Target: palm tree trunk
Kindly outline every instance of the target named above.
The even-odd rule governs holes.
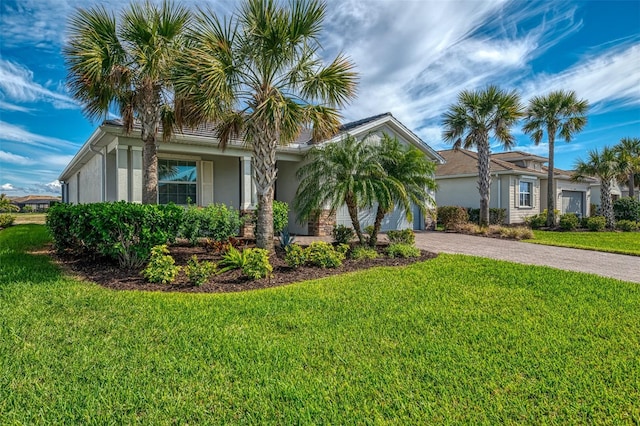
[[[615,222],[613,209],[612,205],[611,188],[611,181],[606,179],[601,179],[602,187],[602,208],[604,216],[606,220],[606,225],[608,229],[615,229]]]
[[[144,141],[143,150],[143,181],[142,204],[158,204],[158,169],[156,136],[152,135],[148,135]]]
[[[365,240],[359,222],[357,205],[355,201],[355,197],[351,194],[347,194],[345,197],[345,203],[354,229],[358,238],[360,244],[363,245],[365,244]]]
[[[374,225],[373,231],[369,238],[369,243],[370,247],[375,248],[377,243],[377,238],[381,227],[381,223],[386,213],[381,207],[378,203]]]
[[[556,223],[555,210],[555,203],[556,197],[554,181],[554,142],[556,129],[548,128],[548,147],[549,151],[548,168],[547,197],[547,227],[555,227]]]
[[[160,100],[159,91],[148,82],[146,84],[138,88],[139,97],[142,105],[141,118],[141,136],[143,143],[143,181],[142,204],[158,204],[158,178],[157,139],[159,124],[161,119]]]
[[[488,226],[490,219],[489,215],[490,189],[491,180],[490,173],[490,148],[488,142],[488,135],[483,135],[481,140],[478,144],[478,181],[480,197],[480,226]]]
[[[257,134],[253,144],[253,156],[252,160],[259,207],[257,214],[256,237],[256,243],[257,247],[265,249],[271,252],[274,250],[273,210],[273,203],[274,195],[273,186],[277,177],[276,160],[277,138],[272,136],[268,130],[265,129]]]
[[[634,198],[635,192],[635,178],[633,170],[629,175],[628,183],[629,189],[629,194],[628,192],[629,197]]]

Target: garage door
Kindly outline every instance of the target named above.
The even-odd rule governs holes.
[[[574,213],[581,217],[584,215],[583,202],[583,192],[575,191],[562,191],[562,213]]]
[[[399,209],[396,209],[384,217],[381,226],[381,231],[385,232],[389,230],[414,229],[414,223],[407,221],[406,215]],[[359,219],[360,223],[363,228],[373,224],[375,220],[376,206],[369,209],[360,209],[359,214]],[[352,224],[345,204],[338,209],[336,213],[336,224],[352,227]]]

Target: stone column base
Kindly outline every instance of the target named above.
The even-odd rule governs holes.
[[[255,226],[254,222],[256,213],[256,209],[247,209],[245,210],[240,210],[240,216],[243,221],[243,223],[240,228],[240,236],[246,238],[255,238]]]
[[[308,222],[308,232],[310,236],[331,236],[333,230],[336,224],[336,213],[329,210],[320,210],[316,216]]]

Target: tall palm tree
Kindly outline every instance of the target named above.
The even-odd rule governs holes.
[[[173,123],[171,84],[171,74],[172,64],[183,48],[185,30],[191,20],[189,11],[166,0],[159,5],[148,2],[131,4],[120,16],[119,26],[114,14],[101,7],[79,9],[71,19],[69,40],[64,49],[64,54],[69,71],[68,82],[72,95],[83,104],[85,114],[91,119],[105,117],[113,105],[118,109],[126,132],[132,132],[134,121],[140,121],[143,146],[143,184],[142,203],[157,204],[158,171],[157,166],[158,125],[163,124],[163,136],[166,140],[171,136]]]
[[[589,151],[587,160],[578,159],[574,165],[574,172],[571,180],[578,181],[590,176],[599,178],[601,182],[601,198],[602,210],[607,222],[607,228],[614,229],[615,225],[615,221],[612,203],[611,190],[611,185],[614,179],[620,174],[621,168],[615,151],[609,147],[604,147],[601,152],[596,149]]]
[[[586,113],[589,107],[588,100],[578,100],[574,91],[567,91],[557,90],[542,96],[534,96],[529,102],[524,119],[523,131],[530,135],[536,146],[542,141],[543,133],[547,132],[548,150],[547,213],[547,226],[551,227],[556,225],[555,211],[556,197],[554,177],[555,138],[559,136],[569,143],[575,135],[583,129],[587,122]]]
[[[443,136],[444,140],[452,143],[455,149],[462,147],[466,149],[476,148],[478,153],[478,185],[480,196],[480,224],[484,226],[489,225],[490,177],[490,149],[489,138],[491,134],[506,149],[512,148],[515,143],[515,139],[511,132],[511,128],[523,114],[523,108],[518,94],[514,91],[505,92],[493,84],[484,89],[475,91],[464,90],[458,96],[458,102],[450,107],[443,117],[444,132]]]
[[[378,161],[378,154],[374,147],[363,140],[359,140],[349,135],[340,141],[319,147],[313,147],[306,155],[304,165],[295,173],[300,183],[297,190],[294,201],[294,208],[302,219],[307,219],[318,213],[323,207],[327,207],[334,211],[345,204],[360,244],[365,244],[365,239],[360,226],[358,214],[359,208],[372,206],[375,200],[390,197],[385,182],[385,173]]]
[[[272,0],[246,0],[229,20],[221,20],[211,12],[201,11],[194,28],[189,54],[181,65],[177,85],[178,91],[186,97],[189,112],[180,118],[189,124],[205,122],[213,123],[223,149],[233,138],[240,137],[253,148],[252,163],[259,205],[256,238],[258,247],[273,249],[273,189],[277,174],[276,163],[277,146],[293,142],[304,126],[313,127],[313,140],[317,141],[336,133],[340,120],[338,109],[355,95],[357,79],[353,64],[343,55],[339,55],[328,65],[323,64],[320,55],[320,34],[327,4],[313,0],[292,0],[287,8]]]
[[[640,138],[625,137],[621,139],[619,143],[613,148],[617,155],[623,171],[622,175],[619,178],[619,182],[628,184],[629,192],[629,196],[633,198],[635,195],[635,188],[637,184],[634,176],[640,173]]]
[[[384,133],[379,147],[375,147],[378,157],[378,161],[385,173],[385,177],[382,181],[386,187],[387,191],[380,191],[380,196],[376,199],[377,205],[373,231],[369,239],[370,246],[375,247],[384,216],[395,208],[400,208],[406,215],[408,220],[412,220],[412,203],[418,207],[424,216],[428,213],[427,204],[434,205],[434,200],[429,191],[435,190],[437,186],[434,178],[435,168],[435,163],[429,161],[421,151],[412,146],[402,145],[397,138],[393,138]]]

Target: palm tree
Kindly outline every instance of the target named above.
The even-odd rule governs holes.
[[[142,203],[157,204],[158,171],[157,166],[158,125],[163,124],[163,139],[170,138],[173,126],[171,83],[171,72],[174,59],[179,56],[184,44],[184,32],[191,19],[189,11],[166,0],[159,6],[149,2],[132,4],[121,14],[119,26],[114,15],[102,7],[79,9],[70,21],[70,35],[64,53],[69,72],[68,82],[72,95],[83,104],[85,114],[91,119],[105,117],[112,106],[118,108],[126,133],[132,132],[134,121],[140,121],[143,146],[143,184]]]
[[[618,156],[618,159],[623,170],[623,172],[619,178],[620,183],[628,183],[629,195],[632,199],[635,194],[635,185],[636,187],[635,175],[640,174],[640,138],[634,138],[626,137],[621,139],[619,143],[613,148]]]
[[[621,170],[617,155],[614,150],[608,147],[604,147],[600,153],[597,149],[589,150],[587,160],[578,159],[574,166],[574,172],[571,180],[578,181],[590,176],[599,178],[601,182],[601,198],[602,210],[607,222],[607,228],[614,229],[615,225],[615,220],[613,210],[611,192],[611,185],[613,180],[619,175]]]
[[[246,0],[231,19],[220,20],[211,12],[201,12],[194,29],[189,54],[181,64],[177,88],[188,100],[189,112],[182,119],[189,124],[208,122],[213,124],[223,149],[234,138],[240,137],[253,148],[252,165],[259,204],[256,238],[258,247],[273,249],[273,187],[277,176],[276,161],[277,146],[293,142],[304,126],[312,127],[314,142],[336,133],[340,119],[338,109],[354,96],[357,79],[353,64],[340,54],[329,65],[324,65],[319,54],[321,48],[319,38],[326,9],[325,3],[313,0],[292,0],[288,8],[280,6],[274,0]]]
[[[490,148],[489,141],[490,133],[506,149],[512,148],[515,142],[515,138],[511,133],[511,128],[523,114],[523,108],[521,104],[519,95],[514,91],[506,92],[495,86],[491,85],[482,90],[474,91],[463,90],[458,96],[458,102],[450,106],[443,118],[444,131],[443,136],[444,140],[453,143],[454,149],[464,148],[469,149],[475,147],[478,153],[478,185],[480,196],[480,224],[486,227],[489,223],[490,179]]]
[[[544,133],[546,130],[548,143],[547,220],[547,226],[551,227],[556,225],[555,210],[556,195],[554,181],[554,145],[556,136],[563,138],[568,144],[574,136],[583,129],[587,122],[586,113],[589,107],[588,100],[578,100],[574,91],[564,91],[560,90],[551,92],[543,96],[534,96],[530,101],[525,116],[523,130],[526,134],[530,134],[536,146],[541,142]]]
[[[365,239],[360,226],[358,214],[359,208],[372,206],[375,200],[388,197],[384,170],[378,162],[378,156],[375,148],[364,140],[359,140],[349,135],[340,141],[319,147],[314,147],[306,154],[304,165],[295,173],[300,183],[294,199],[294,208],[302,219],[312,218],[322,207],[327,207],[333,211],[346,204],[349,215],[360,244],[365,244]]]
[[[385,173],[385,177],[382,181],[386,187],[387,191],[381,191],[376,200],[377,205],[373,231],[369,239],[370,246],[375,247],[383,218],[396,207],[402,209],[406,215],[408,220],[412,220],[412,203],[416,205],[424,215],[428,214],[427,204],[434,204],[434,200],[428,190],[435,190],[437,186],[434,178],[435,164],[427,159],[423,153],[415,147],[402,145],[396,138],[383,134],[380,146],[375,148],[378,156],[378,161]]]

